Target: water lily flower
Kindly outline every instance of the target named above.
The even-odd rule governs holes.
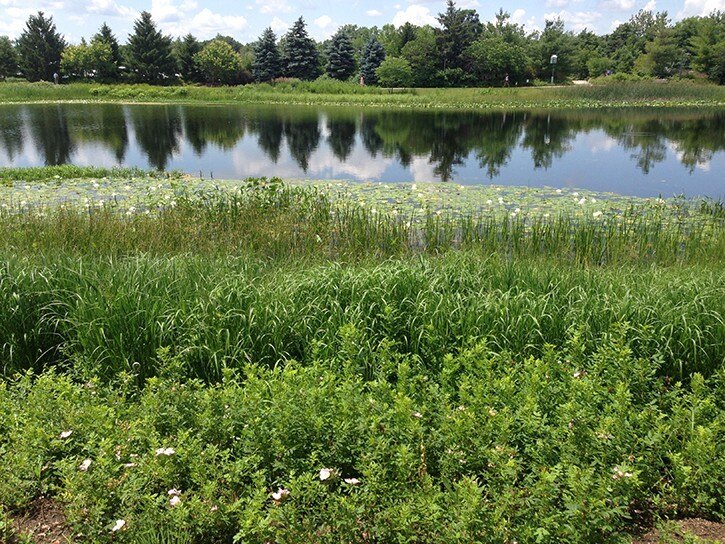
[[[65,439],[71,436],[73,431],[71,430],[68,430],[61,432],[60,435],[59,435],[61,439]]]
[[[556,193],[559,194],[561,194],[562,193],[562,189],[556,189]]]
[[[593,213],[593,217],[596,218],[600,217],[604,214],[603,213],[602,211],[597,211]]]
[[[126,521],[122,519],[117,519],[113,527],[111,528],[111,532],[116,532],[122,529],[123,529],[126,524]]]
[[[489,198],[486,202],[486,204],[490,206],[491,205],[493,204],[493,201],[490,199]]]
[[[583,197],[577,202],[581,205],[585,204],[586,203],[586,199],[587,198]]]
[[[92,459],[85,459],[81,464],[78,469],[83,472],[86,472],[89,468],[92,463]]]

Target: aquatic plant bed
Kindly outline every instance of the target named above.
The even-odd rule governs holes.
[[[120,172],[69,180],[60,171],[37,183],[17,174],[0,191],[0,260],[0,529],[9,540],[13,520],[28,519],[41,504],[62,526],[53,528],[77,543],[368,542],[632,542],[632,535],[686,516],[723,521],[725,506],[721,489],[725,474],[725,239],[722,203],[628,199],[561,188],[537,190],[433,184],[399,185],[199,180]]]

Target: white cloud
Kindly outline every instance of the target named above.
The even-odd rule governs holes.
[[[292,6],[290,6],[286,0],[256,0],[257,5],[260,13],[264,14],[277,13],[290,13],[292,10]]]
[[[187,1],[175,7],[169,0],[153,0],[153,3],[159,3],[164,5],[158,6],[163,14],[164,20],[159,19],[159,26],[163,31],[175,36],[181,36],[191,33],[201,39],[208,39],[220,34],[233,36],[248,27],[248,22],[243,16],[229,15],[222,15],[205,8],[193,15],[189,12],[197,5],[195,1]],[[157,16],[152,12],[155,18]]]
[[[288,23],[275,16],[270,23],[270,28],[277,34],[281,34],[286,32],[292,26]]]
[[[382,15],[382,12],[379,11],[375,9],[371,10],[366,11],[366,15],[372,17],[377,17]]]
[[[646,11],[652,11],[652,12],[656,11],[656,1],[654,0],[649,0],[645,6],[642,9]]]
[[[127,6],[117,4],[114,0],[90,0],[90,1],[86,8],[89,13],[109,17],[135,18],[139,15],[137,11]]]
[[[552,7],[561,8],[565,7],[569,4],[569,0],[546,0],[546,7]]]
[[[603,9],[622,11],[630,11],[634,8],[635,4],[635,0],[605,0],[600,4]]]
[[[593,11],[581,12],[570,12],[567,10],[563,10],[556,12],[546,13],[544,16],[545,20],[553,20],[559,18],[570,28],[575,31],[580,31],[586,28],[590,29],[601,19],[602,15],[601,13]]]
[[[430,10],[422,5],[413,4],[408,6],[405,11],[398,11],[394,17],[392,23],[395,27],[399,27],[408,22],[415,25],[422,26],[426,25],[439,26],[438,22],[434,16],[430,14]]]
[[[476,0],[459,0],[456,4],[457,8],[464,9],[474,9],[478,7],[480,3]]]
[[[332,18],[327,15],[323,15],[313,21],[316,26],[324,30],[324,29],[328,29],[333,23],[333,22]]]
[[[723,0],[685,0],[683,8],[677,15],[678,19],[691,16],[706,16],[714,11],[721,10],[719,11],[725,10],[725,5],[723,4]]]

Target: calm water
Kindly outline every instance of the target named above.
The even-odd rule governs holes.
[[[0,166],[18,166],[66,164],[174,169],[217,178],[243,178],[253,176],[276,176],[293,178],[374,180],[387,181],[453,181],[458,183],[572,187],[642,196],[703,195],[718,198],[725,197],[725,112],[712,110],[644,111],[610,110],[586,112],[455,113],[289,107],[142,105],[0,105]]]

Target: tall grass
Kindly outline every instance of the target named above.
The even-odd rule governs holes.
[[[23,208],[0,210],[0,249],[23,252],[68,252],[119,255],[137,251],[158,254],[176,253],[247,254],[276,259],[358,259],[366,257],[392,257],[412,252],[440,253],[455,249],[467,249],[514,258],[532,257],[594,265],[633,264],[720,263],[725,256],[725,234],[720,203],[704,201],[700,207],[685,204],[680,208],[649,206],[633,206],[619,213],[596,218],[562,214],[554,218],[496,213],[464,215],[430,213],[392,216],[341,201],[333,201],[321,193],[304,188],[287,187],[273,181],[251,183],[234,194],[214,190],[198,195],[179,194],[173,205],[149,214],[122,214],[115,211],[112,202],[104,207],[29,209]]]
[[[0,336],[3,340],[1,355],[6,375],[28,368],[40,370],[49,366],[73,367],[85,377],[97,376],[109,381],[126,371],[141,382],[156,374],[159,350],[165,347],[182,360],[186,374],[216,382],[225,368],[255,363],[271,367],[292,359],[304,362],[345,352],[363,375],[372,376],[379,350],[416,355],[431,372],[438,368],[444,355],[484,339],[494,351],[519,359],[542,353],[547,344],[564,345],[576,339],[588,353],[619,324],[628,323],[628,338],[637,355],[662,361],[662,372],[679,377],[697,371],[708,374],[721,367],[725,356],[725,275],[722,271],[685,268],[625,268],[579,269],[546,261],[512,262],[497,256],[485,258],[478,252],[456,252],[445,256],[360,264],[281,265],[257,260],[185,256],[165,257],[140,256],[122,259],[61,256],[48,260],[9,258],[0,274]]]
[[[77,166],[68,164],[37,167],[20,167],[16,168],[0,167],[0,184],[11,184],[16,181],[35,182],[62,179],[77,179],[110,177],[119,178],[147,177],[152,178],[178,176],[178,172],[168,173],[156,171],[148,171],[137,168],[112,168]]]
[[[393,93],[388,90],[375,87],[363,87],[350,83],[319,80],[312,82],[291,81],[274,84],[254,84],[232,87],[160,86],[121,84],[107,85],[76,83],[65,85],[53,85],[45,83],[0,83],[0,102],[29,102],[85,100],[132,102],[245,102],[249,103],[335,105],[469,109],[488,108],[583,108],[607,106],[655,104],[684,105],[705,103],[716,106],[725,102],[725,89],[721,86],[692,84],[685,82],[658,83],[646,81],[579,87],[550,88],[546,87],[496,88],[414,89]]]

